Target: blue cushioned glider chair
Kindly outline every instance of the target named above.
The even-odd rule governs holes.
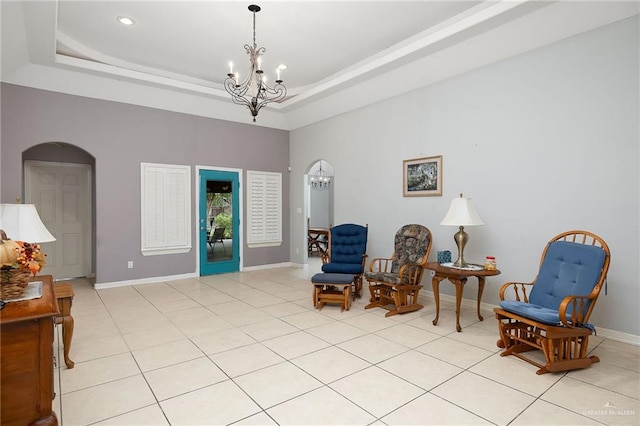
[[[368,225],[364,226],[349,223],[335,226],[330,228],[328,246],[328,250],[322,254],[322,272],[327,273],[350,274],[354,275],[354,290],[352,293],[353,299],[361,296],[362,284],[362,276],[365,268],[368,232]]]
[[[543,251],[537,276],[532,283],[508,282],[500,289],[500,306],[494,309],[498,324],[500,336],[498,346],[505,349],[500,356],[514,355],[538,367],[537,374],[585,368],[600,360],[595,356],[587,356],[588,340],[595,328],[588,322],[606,278],[610,262],[610,251],[604,240],[592,233],[585,231],[569,231],[552,238]],[[527,351],[539,350],[544,353],[545,364],[524,355]],[[504,300],[507,293],[512,294],[515,300]]]

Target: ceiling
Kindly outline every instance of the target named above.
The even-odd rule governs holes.
[[[258,3],[262,9],[256,16],[256,43],[266,49],[262,62],[266,75],[274,80],[276,65],[286,64],[288,68],[281,74],[288,92],[286,100],[262,109],[255,124],[274,128],[293,129],[475,69],[488,64],[639,13],[638,1],[453,1],[262,1]],[[252,117],[244,107],[232,104],[222,85],[232,61],[240,76],[248,67],[248,58],[243,45],[252,43],[252,15],[248,8],[250,1],[112,1],[45,0],[41,1],[2,1],[2,81],[32,87],[248,123]],[[118,16],[130,16],[136,25],[126,27],[116,21]]]

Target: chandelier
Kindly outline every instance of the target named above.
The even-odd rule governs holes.
[[[263,47],[258,48],[256,43],[255,20],[255,15],[262,9],[257,5],[251,5],[247,8],[253,13],[253,46],[245,44],[244,48],[249,56],[250,63],[249,72],[246,78],[240,82],[238,73],[233,73],[233,64],[230,62],[230,70],[224,82],[224,86],[226,90],[231,96],[234,103],[248,107],[255,123],[259,110],[269,103],[281,101],[286,95],[286,89],[280,77],[280,72],[287,67],[281,64],[276,70],[277,78],[274,86],[269,86],[267,83],[261,67],[261,57],[267,50]]]
[[[322,169],[322,161],[320,161],[319,169],[314,173],[309,176],[309,183],[312,189],[319,190],[326,190],[330,188],[331,182],[331,178],[326,171]]]

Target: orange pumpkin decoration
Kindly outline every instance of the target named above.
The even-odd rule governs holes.
[[[10,264],[14,263],[17,259],[19,255],[20,247],[18,243],[12,240],[0,240],[0,265],[6,264]]]

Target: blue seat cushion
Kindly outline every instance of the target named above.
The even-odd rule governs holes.
[[[321,284],[349,284],[353,282],[354,276],[353,274],[329,273],[318,273],[313,275],[311,279],[312,283]]]
[[[557,311],[562,301],[566,296],[573,295],[585,296],[591,293],[600,278],[605,259],[605,251],[600,247],[564,241],[556,241],[549,244],[548,248],[529,298],[529,303],[544,308]],[[585,303],[583,315],[588,308],[589,303]],[[571,305],[567,310],[567,315],[571,315]]]
[[[545,324],[554,325],[561,325],[558,310],[546,308],[535,304],[517,301],[503,301],[499,304],[504,310]]]

